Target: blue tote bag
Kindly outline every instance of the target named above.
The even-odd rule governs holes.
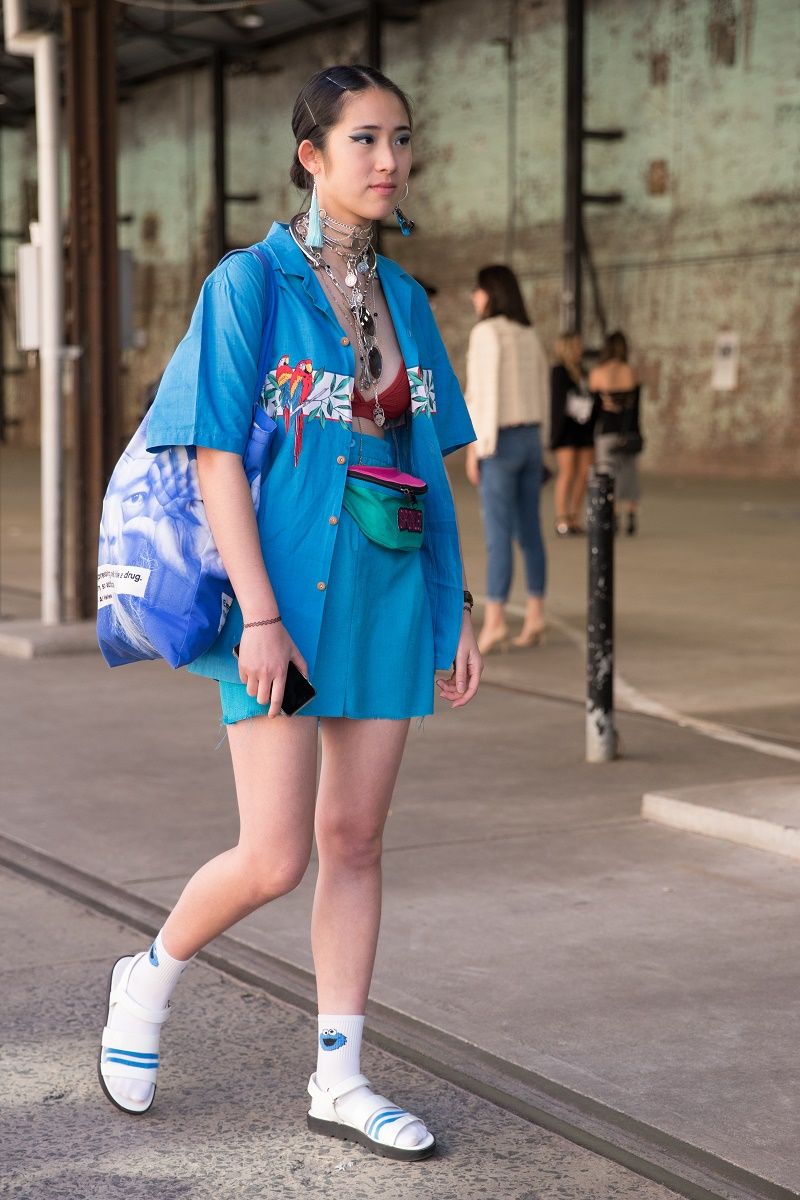
[[[186,665],[210,648],[222,628],[234,599],[232,589],[209,528],[199,487],[195,446],[169,446],[157,453],[147,451],[150,409],[114,469],[104,498],[99,539],[97,634],[101,653],[110,667],[148,659],[163,658],[174,668]],[[275,320],[277,291],[270,262],[256,246],[244,251],[257,255],[264,269],[266,302],[252,423],[242,461],[256,512],[275,423],[258,403]]]

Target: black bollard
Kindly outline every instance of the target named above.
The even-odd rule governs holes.
[[[614,660],[613,578],[614,570],[614,478],[611,472],[593,471],[588,489],[588,553],[587,686],[586,762],[607,762],[616,758],[617,746],[613,704]]]

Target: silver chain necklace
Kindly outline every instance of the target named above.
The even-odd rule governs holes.
[[[347,262],[346,286],[352,290],[349,298],[345,292],[332,268],[320,252],[306,245],[303,239],[307,228],[307,214],[301,214],[291,220],[289,228],[294,240],[313,267],[324,272],[330,280],[337,294],[343,299],[347,315],[355,330],[360,362],[358,389],[364,394],[375,388],[373,414],[373,422],[381,428],[387,417],[378,399],[378,384],[382,371],[383,359],[377,342],[376,329],[377,314],[374,301],[377,257],[370,243],[356,253],[342,254],[336,243],[331,247]],[[366,306],[365,287],[370,290],[370,305]],[[331,240],[325,239],[325,245],[331,244]]]

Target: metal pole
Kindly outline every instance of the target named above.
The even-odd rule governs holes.
[[[366,7],[367,29],[367,64],[378,71],[382,70],[382,23],[383,17],[381,0],[367,0]],[[373,229],[373,245],[376,252],[381,253],[383,239],[380,222],[375,221]]]
[[[73,370],[73,532],[70,571],[74,600],[73,615],[84,620],[93,617],[96,603],[97,532],[106,484],[122,448],[122,432],[116,180],[116,82],[114,45],[115,7],[100,0],[66,0],[63,6],[64,24],[68,139],[70,159],[70,342],[78,351]]]
[[[588,493],[588,551],[587,685],[586,760],[591,763],[612,761],[617,755],[617,737],[614,722],[614,700],[613,696],[614,664],[614,481],[612,473],[596,471],[591,476]]]
[[[225,108],[225,61],[223,51],[215,49],[212,61],[212,111],[214,186],[213,219],[213,260],[217,263],[227,251],[226,204],[227,199],[226,178],[226,131]]]
[[[382,9],[381,0],[367,0],[367,64],[377,70],[382,70]]]
[[[583,187],[583,91],[584,17],[583,0],[567,0],[566,76],[565,167],[565,193],[563,271],[563,286],[561,310],[562,329],[580,331],[582,327],[581,280],[581,210]]]

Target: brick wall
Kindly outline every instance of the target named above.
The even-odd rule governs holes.
[[[615,209],[587,210],[587,227],[610,325],[624,327],[646,386],[646,470],[787,476],[800,466],[800,402],[797,385],[800,264],[796,216],[800,177],[800,92],[795,57],[800,34],[800,10],[793,0],[588,0],[586,23],[586,125],[619,127],[627,134],[622,142],[586,146],[586,188],[591,191],[621,190],[625,201]],[[506,260],[518,271],[539,330],[549,349],[558,330],[563,182],[564,23],[561,0],[435,0],[411,23],[386,25],[385,70],[412,94],[416,108],[415,167],[406,209],[418,223],[413,239],[386,236],[387,252],[440,288],[436,312],[459,373],[472,318],[469,292],[479,265]],[[211,184],[210,89],[206,72],[196,70],[134,90],[120,107],[119,209],[133,218],[119,233],[136,255],[136,320],[145,344],[125,356],[125,400],[129,423],[133,423],[144,383],[158,373],[183,330],[200,282],[209,265]],[[229,206],[231,244],[250,242],[300,205],[287,174],[293,148],[289,118],[295,94],[309,74],[325,64],[361,58],[363,29],[357,24],[299,39],[265,53],[228,77],[230,191],[259,193],[258,202]],[[711,391],[711,361],[715,337],[730,328],[742,338],[739,386],[733,393]],[[15,138],[25,149],[3,165],[4,220],[31,188],[31,136],[4,130],[3,143]],[[585,311],[587,340],[598,340],[587,281]],[[29,409],[31,390],[23,379],[8,390]],[[27,440],[35,438],[35,421],[28,411]]]

